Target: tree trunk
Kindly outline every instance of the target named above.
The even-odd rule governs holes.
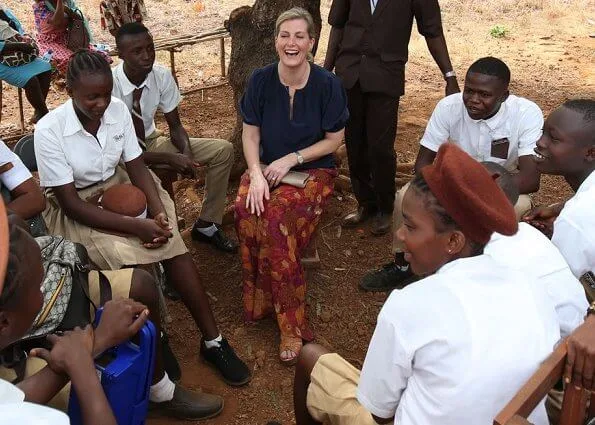
[[[235,9],[225,23],[226,28],[230,31],[232,39],[230,64],[228,76],[234,95],[234,105],[236,109],[236,124],[230,139],[235,149],[235,161],[231,177],[238,178],[246,168],[241,141],[242,129],[242,119],[238,109],[239,102],[245,90],[247,82],[253,71],[276,61],[277,57],[274,45],[274,30],[275,22],[279,14],[295,6],[299,6],[309,11],[313,17],[316,31],[316,41],[318,40],[321,28],[320,0],[255,0],[253,7],[245,6]],[[318,46],[315,42],[313,54]]]

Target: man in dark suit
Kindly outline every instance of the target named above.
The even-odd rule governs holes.
[[[456,76],[452,68],[442,28],[440,8],[437,0],[334,0],[329,15],[328,21],[332,27],[324,67],[329,70],[335,69],[336,74],[341,78],[347,91],[350,115],[345,134],[351,179],[358,206],[358,210],[344,217],[343,226],[356,226],[373,217],[372,230],[373,235],[384,235],[391,227],[391,219],[395,194],[396,159],[394,147],[396,133],[399,98],[404,92],[404,73],[408,55],[408,47],[414,16],[417,23],[418,31],[425,37],[428,48],[445,79],[447,95],[459,92]]]

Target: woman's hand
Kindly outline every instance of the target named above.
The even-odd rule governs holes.
[[[141,240],[144,247],[150,249],[158,248],[166,243],[168,239],[172,237],[172,232],[168,229],[163,227],[162,223],[160,223],[156,220],[159,215],[154,219],[135,219],[135,224],[133,230],[134,234]]]
[[[250,173],[250,184],[246,200],[246,208],[252,214],[256,213],[258,217],[264,210],[264,199],[268,200],[270,199],[269,186],[260,169],[256,169]]]
[[[275,187],[280,184],[281,181],[293,166],[297,165],[297,155],[291,153],[279,159],[274,161],[267,166],[263,173],[265,178],[268,182],[270,187]]]

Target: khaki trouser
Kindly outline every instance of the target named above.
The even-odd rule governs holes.
[[[195,160],[202,165],[206,165],[207,167],[205,190],[205,196],[202,206],[200,216],[202,220],[221,224],[227,197],[227,193],[228,181],[234,158],[233,151],[233,146],[230,142],[220,139],[196,138],[190,138],[189,141],[191,151]],[[179,153],[179,151],[171,142],[170,138],[155,132],[147,138],[147,152]]]
[[[403,244],[396,236],[396,232],[403,223],[402,204],[405,193],[409,187],[410,183],[408,183],[396,192],[393,214],[393,230],[392,251],[393,255],[399,252],[403,252]],[[519,197],[517,202],[514,207],[518,221],[527,212],[532,208],[532,202],[530,196],[522,193]]]

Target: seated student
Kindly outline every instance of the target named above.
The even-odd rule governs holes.
[[[422,168],[411,183],[403,199],[404,224],[396,231],[406,250],[406,256],[416,274],[428,277],[391,294],[381,310],[361,373],[340,357],[316,345],[305,345],[296,370],[294,399],[297,424],[329,423],[334,424],[368,424],[393,422],[397,425],[432,425],[491,424],[495,416],[551,352],[560,337],[556,314],[550,299],[527,275],[501,265],[482,252],[494,231],[510,237],[518,228],[513,207],[485,169],[454,144],[446,144],[439,149],[435,163]],[[548,423],[543,403],[532,413],[531,422],[544,425]]]
[[[576,194],[567,201],[536,209],[527,214],[523,219],[552,235],[552,241],[564,257],[576,277],[592,281],[595,286],[595,216],[593,209],[595,202],[595,99],[578,99],[568,101],[551,113],[546,119],[542,136],[537,143],[535,160],[538,170],[543,173],[563,176]],[[587,294],[592,298],[594,289],[586,285]]]
[[[584,290],[577,278],[573,275],[564,258],[550,240],[539,231],[527,223],[521,222],[517,233],[512,236],[505,236],[495,232],[483,252],[501,264],[524,272],[535,278],[540,288],[544,288],[554,304],[559,319],[561,336],[566,337],[583,322],[588,305]],[[493,177],[513,206],[516,202],[519,194],[512,174],[500,165],[492,162],[483,162],[484,166]]]
[[[200,165],[207,165],[205,195],[199,219],[195,222],[191,234],[193,239],[213,244],[216,248],[228,252],[235,252],[238,244],[226,236],[220,228],[224,212],[229,177],[234,158],[232,144],[226,140],[206,138],[190,138],[180,120],[178,106],[182,98],[178,86],[169,69],[155,63],[155,52],[153,38],[148,29],[140,21],[122,25],[116,35],[116,42],[121,63],[113,69],[114,85],[112,95],[124,102],[130,111],[138,140],[144,151],[143,158],[148,167],[166,165],[183,174],[193,177],[195,168]],[[170,138],[162,136],[155,126],[154,116],[158,108],[163,112],[169,128]],[[172,195],[172,187],[164,187]]]
[[[128,268],[114,271],[100,271],[92,270],[88,275],[88,287],[83,289],[74,279],[64,280],[62,284],[62,291],[69,289],[69,298],[61,323],[78,324],[91,323],[95,309],[89,306],[88,298],[94,306],[101,306],[112,298],[130,298],[143,304],[142,312],[148,308],[149,318],[155,326],[158,335],[161,331],[160,311],[156,286],[151,275],[143,270]],[[151,410],[185,419],[204,419],[219,414],[223,408],[223,401],[221,397],[202,393],[194,393],[185,389],[180,385],[174,384],[164,370],[164,365],[162,341],[158,338],[156,346],[155,366],[149,396]],[[68,252],[68,242],[61,238],[46,236],[36,239],[37,247],[27,250],[21,259],[21,264],[35,264],[42,258],[45,273],[57,273],[43,254],[50,251],[53,257],[57,251],[60,255]],[[38,286],[42,286],[43,304],[37,311],[43,311],[48,318],[60,313],[55,310],[62,308],[63,303],[57,302],[51,305],[49,301],[56,297],[55,287],[47,283],[44,275]],[[21,349],[31,346],[28,340],[43,334],[43,323],[36,319],[33,326],[19,340]],[[59,292],[59,296],[62,300],[65,292]],[[130,306],[140,305],[131,301]],[[67,262],[68,253],[63,257]],[[109,306],[106,312],[112,310]]]
[[[8,148],[2,140],[0,140],[0,188],[5,187],[10,193],[10,201],[7,205],[7,208],[18,215],[25,220],[30,219],[39,214],[45,209],[45,199],[39,186],[29,171],[18,156]]]
[[[215,366],[229,385],[244,385],[251,379],[250,372],[218,330],[197,269],[178,231],[173,202],[154,176],[146,167],[133,128],[131,117],[124,103],[112,97],[112,71],[102,55],[88,50],[81,50],[73,55],[67,71],[67,86],[71,99],[45,116],[35,128],[35,151],[38,163],[41,186],[46,188],[48,204],[43,214],[50,234],[59,234],[86,247],[91,259],[99,268],[114,270],[129,266],[162,262],[168,280],[179,293],[203,335],[200,345],[200,352],[204,359]],[[104,190],[116,184],[130,182],[141,189],[146,196],[149,218],[136,218],[120,215],[100,208],[92,201]]]
[[[454,143],[478,161],[488,160],[499,164],[514,173],[515,182],[521,195],[515,205],[515,211],[518,219],[531,208],[531,199],[528,194],[539,190],[540,177],[532,158],[535,145],[541,134],[543,123],[542,111],[536,104],[526,99],[509,94],[510,71],[507,65],[497,58],[487,57],[478,60],[471,65],[466,74],[463,93],[459,93],[443,98],[437,105],[431,116],[422,139],[414,168],[416,172],[433,162],[437,151],[442,144]],[[394,255],[394,260],[378,269],[368,272],[359,284],[360,289],[368,291],[383,291],[403,286],[412,280],[413,276],[408,263],[404,258],[404,248],[398,238],[393,237],[392,251]],[[402,200],[408,186],[406,185],[397,193],[393,215],[393,228],[397,229],[402,223]]]
[[[78,328],[61,336],[53,335],[47,338],[53,346],[50,352],[46,349],[35,349],[30,353],[47,361],[49,365],[16,385],[0,379],[0,407],[2,411],[0,423],[13,424],[19,422],[30,424],[34,418],[44,417],[44,424],[70,424],[68,417],[60,412],[43,406],[70,380],[79,398],[83,414],[83,420],[86,425],[117,425],[96,373],[93,357],[109,348],[130,338],[137,333],[144,324],[148,316],[145,305],[126,300],[118,300],[106,305],[101,323],[94,332],[90,326],[83,330]],[[21,339],[33,323],[43,304],[43,299],[40,289],[44,271],[42,265],[37,242],[19,225],[11,223],[9,227],[9,247],[0,247],[1,262],[6,264],[6,278],[0,275],[0,350]],[[0,214],[0,220],[7,220],[3,210]]]

